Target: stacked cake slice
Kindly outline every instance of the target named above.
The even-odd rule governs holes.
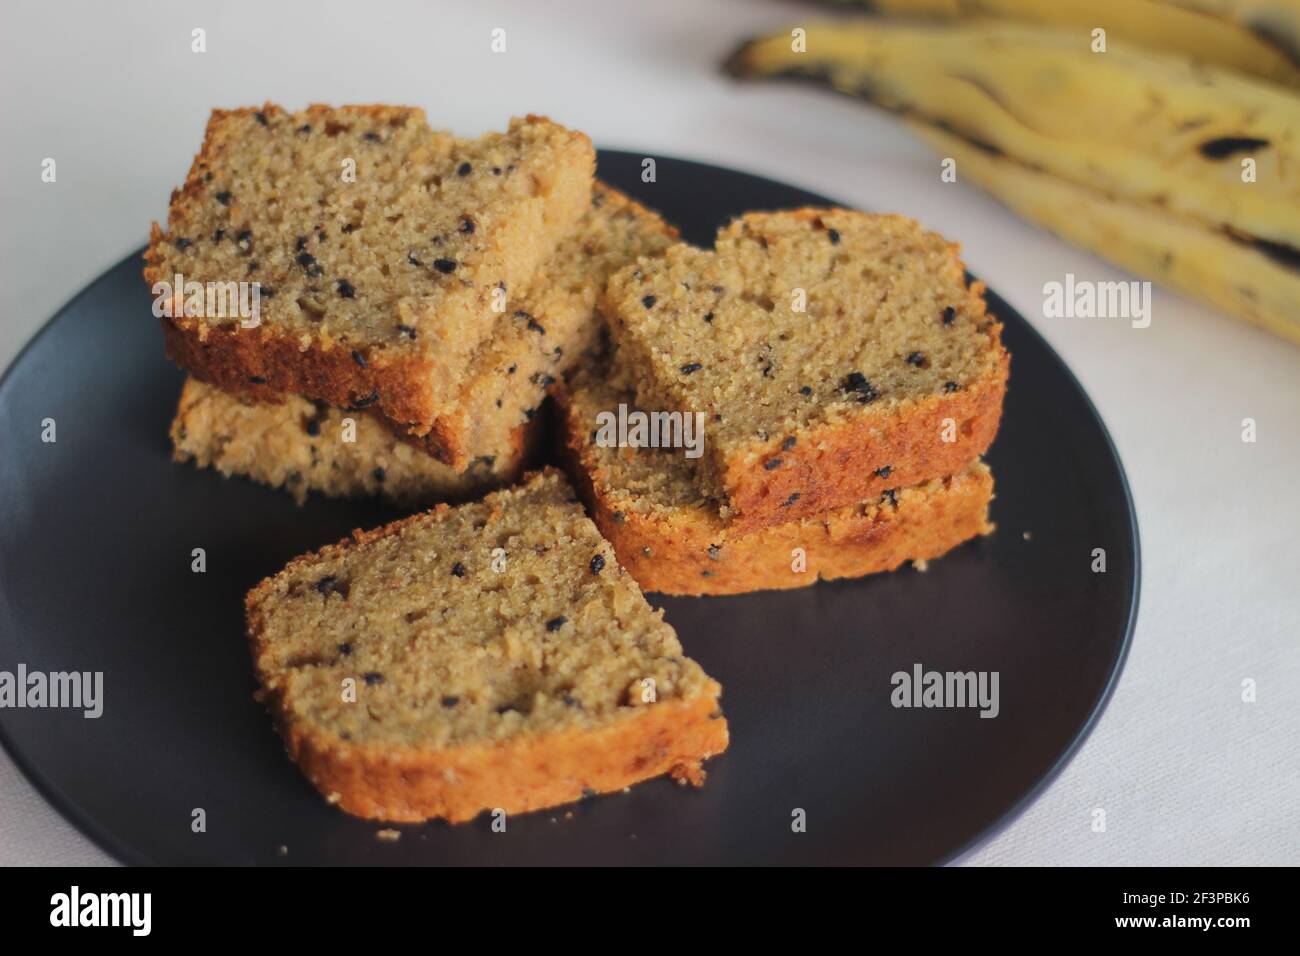
[[[594,159],[589,139],[539,117],[516,119],[507,132],[465,142],[430,128],[420,110],[385,107],[313,108],[292,115],[269,105],[260,111],[215,112],[185,184],[172,198],[167,233],[155,227],[147,260],[150,281],[177,273],[200,281],[240,279],[260,282],[263,314],[254,328],[208,316],[173,314],[166,326],[168,353],[203,380],[257,398],[277,400],[284,394],[301,394],[342,406],[374,408],[412,435],[425,436],[466,379],[474,350],[492,335],[504,310],[500,297],[516,296],[589,205]]]
[[[310,490],[336,495],[386,494],[409,504],[465,497],[517,478],[537,446],[537,411],[550,387],[598,333],[594,302],[614,270],[669,245],[676,233],[653,213],[592,179],[593,155],[588,138],[536,116],[513,121],[508,131],[467,142],[429,128],[419,110],[388,107],[311,108],[292,115],[269,105],[261,110],[216,111],[185,185],[173,195],[166,232],[155,225],[144,272],[156,291],[172,290],[162,318],[169,355],[191,373],[172,431],[177,456],[289,489],[300,499]],[[204,285],[246,282],[259,289],[257,316],[214,315],[191,304],[182,291],[191,281]]]
[[[968,285],[954,246],[903,217],[807,209],[746,215],[719,231],[714,251],[681,244],[615,274],[602,301],[616,345],[607,371],[575,373],[565,395],[566,454],[601,528],[645,588],[669,593],[704,594],[802,586],[823,578],[855,576],[937,556],[970,537],[987,532],[992,476],[979,460],[997,431],[1009,366],[996,319],[986,313],[980,287]],[[622,404],[650,414],[697,416],[704,428],[703,452],[693,461],[682,448],[618,448],[601,439],[596,416]]]

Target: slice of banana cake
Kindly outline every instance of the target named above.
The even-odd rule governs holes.
[[[172,195],[166,230],[154,224],[144,272],[161,307],[168,355],[202,380],[264,401],[294,393],[348,407],[375,407],[416,435],[427,433],[440,407],[464,379],[469,358],[503,314],[502,302],[517,294],[589,206],[595,156],[588,137],[536,116],[512,120],[508,131],[466,141],[428,127],[422,110],[389,106],[313,107],[292,114],[269,104],[261,109],[215,110],[185,184]],[[258,283],[260,307],[256,316],[207,315],[206,296],[188,296],[186,285]]]
[[[894,570],[908,561],[923,562],[937,558],[971,538],[990,533],[989,506],[993,491],[993,476],[984,462],[974,461],[950,475],[912,486],[888,488],[878,496],[813,516],[794,518],[744,533],[723,523],[718,502],[704,495],[696,483],[698,467],[677,448],[636,448],[601,445],[596,439],[596,417],[623,404],[634,410],[635,402],[621,370],[598,363],[580,368],[559,388],[565,463],[599,530],[611,543],[621,563],[644,590],[677,595],[733,594],[808,586],[820,581]]]
[[[905,218],[834,208],[744,215],[719,231],[713,251],[677,244],[658,259],[627,267],[612,278],[602,302],[642,409],[704,413],[705,443],[698,480],[703,491],[724,504],[726,520],[741,529],[752,529],[861,502],[888,490],[958,473],[987,449],[998,428],[1009,365],[997,320],[986,312],[980,283],[968,285],[956,246]]]
[[[721,687],[684,653],[673,630],[648,604],[559,473],[548,469],[527,482],[458,508],[444,505],[294,560],[247,595],[247,625],[261,691],[294,760],[327,799],[353,815],[390,821],[469,820],[484,810],[526,813],[665,774],[699,781],[702,761],[727,749],[728,731],[718,703]]]

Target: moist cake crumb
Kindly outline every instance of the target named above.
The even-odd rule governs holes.
[[[968,285],[956,246],[905,218],[835,209],[746,214],[718,231],[713,251],[678,243],[656,258],[630,265],[612,277],[601,303],[641,408],[705,413],[706,436],[697,479],[703,493],[725,505],[729,522],[744,530],[818,514],[875,497],[886,489],[876,470],[889,464],[895,485],[910,485],[955,473],[986,450],[997,430],[1009,364],[997,321],[987,314],[980,284]]]
[[[299,558],[251,591],[246,602],[249,634],[262,697],[274,716],[291,756],[322,793],[338,793],[338,804],[349,813],[380,820],[468,819],[496,806],[514,814],[579,800],[585,791],[608,792],[666,772],[686,773],[727,746],[726,721],[716,718],[720,687],[686,656],[661,611],[652,610],[557,471],[548,471],[472,504],[439,507]],[[504,570],[494,569],[492,554],[499,547],[507,553]],[[602,574],[589,572],[593,553],[606,560]],[[467,568],[463,579],[446,573],[455,560]],[[354,648],[346,659],[335,652],[344,639]],[[314,585],[331,579],[324,595]]]
[[[510,432],[530,419],[555,381],[598,340],[603,324],[596,312],[596,302],[610,275],[628,263],[661,252],[674,242],[677,232],[656,214],[599,181],[593,189],[591,207],[557,246],[537,275],[522,289],[513,322],[498,321],[495,332],[473,355],[466,378],[456,394],[440,409],[429,433],[418,442],[423,449],[461,470],[472,458],[508,448]]]

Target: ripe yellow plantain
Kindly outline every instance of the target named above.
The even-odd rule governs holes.
[[[903,25],[876,21],[806,27],[806,52],[793,51],[790,30],[746,43],[728,62],[728,69],[740,77],[804,76],[987,145],[1028,166],[1134,203],[1155,205],[1279,245],[1300,249],[1300,98],[1282,87],[1144,50],[1120,48],[1093,54],[1087,33],[996,22],[943,25]],[[1254,161],[1256,182],[1243,182],[1243,160]]]
[[[1051,176],[943,130],[912,121],[911,127],[943,156],[955,159],[958,180],[969,180],[984,188],[1021,216],[1125,269],[1170,287],[1300,344],[1300,256],[1250,241],[1155,207],[1137,204]]]
[[[1106,28],[1108,43],[1118,46],[1132,46],[1173,53],[1291,86],[1300,86],[1300,57],[1296,37],[1300,35],[1300,0],[836,0],[840,5],[857,7],[885,14],[950,20],[980,18],[1013,20],[1031,24],[1077,28],[1087,35],[1095,27]]]

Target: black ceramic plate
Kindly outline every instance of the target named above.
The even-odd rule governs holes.
[[[1138,546],[1132,505],[1120,463],[1094,408],[1064,364],[1018,314],[992,294],[988,305],[1004,322],[1014,368],[1001,431],[989,458],[997,480],[996,536],[962,547],[928,568],[787,592],[662,601],[688,652],[721,682],[733,741],[698,792],[658,780],[566,808],[513,818],[502,835],[486,824],[405,826],[397,843],[375,838],[380,825],[351,818],[326,805],[287,760],[263,710],[256,702],[242,619],[243,593],[294,556],[395,516],[385,505],[314,499],[300,510],[285,494],[171,462],[166,434],[182,375],[166,362],[136,255],[93,283],[46,326],[0,382],[0,670],[103,671],[105,709],[98,720],[67,710],[0,709],[0,736],[11,755],[52,803],[108,852],[131,862],[524,864],[781,863],[932,863],[951,859],[1007,822],[1060,770],[1096,721],[1122,667],[1137,606]],[[641,157],[606,151],[600,175],[663,213],[692,241],[709,245],[716,226],[742,211],[828,203],[819,197],[759,178],[696,163],[659,158],[656,184],[640,182]],[[891,675],[920,664],[929,671],[998,671],[1000,714],[984,720],[972,709],[902,709],[891,706]],[[191,572],[191,550],[206,548],[207,573]],[[1096,547],[1106,549],[1106,573],[1091,571]],[[42,421],[55,419],[57,441],[42,442]],[[205,810],[206,833],[191,830],[194,809]],[[804,833],[791,827],[797,809],[806,816]]]

